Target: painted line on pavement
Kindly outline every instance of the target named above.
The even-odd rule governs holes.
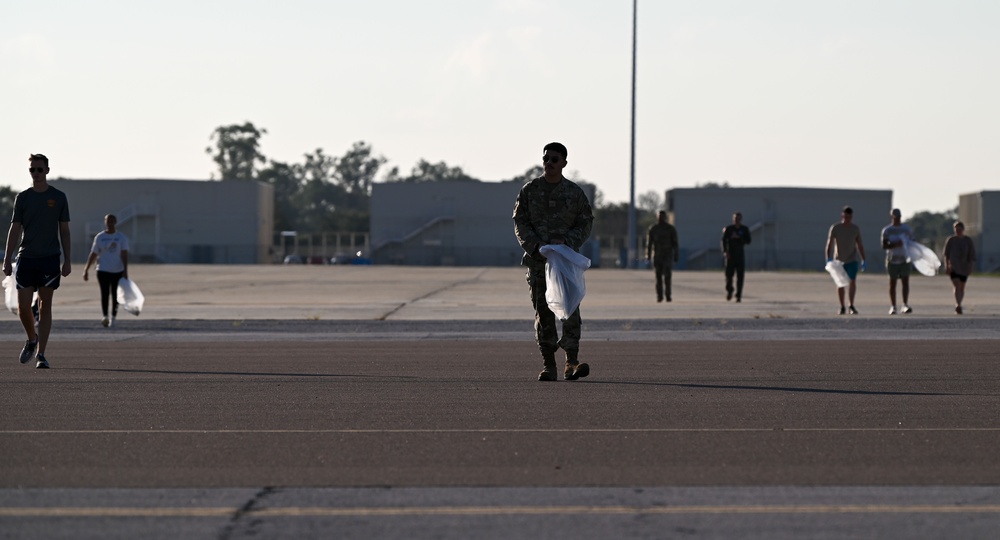
[[[343,508],[319,507],[280,507],[248,510],[244,515],[258,518],[317,517],[360,517],[433,516],[450,515],[461,516],[534,515],[683,515],[815,514],[1000,514],[1000,505],[833,505],[773,505],[661,506],[652,507],[634,506],[449,506],[423,507],[365,507]],[[186,508],[100,507],[0,507],[0,517],[15,518],[134,518],[164,518],[231,517],[238,509],[226,507]]]
[[[94,434],[98,435],[109,434],[440,434],[523,433],[745,433],[796,432],[999,432],[1000,427],[966,428],[893,428],[633,428],[555,428],[497,429],[493,428],[475,429],[241,429],[219,430],[189,429],[159,429],[137,430],[114,429],[110,430],[1,430],[0,435],[55,435],[76,434],[83,435]]]

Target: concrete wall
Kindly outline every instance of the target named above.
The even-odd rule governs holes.
[[[523,184],[516,182],[427,182],[423,183],[377,183],[373,185],[371,204],[371,240],[373,261],[378,264],[466,266],[517,266],[523,253],[515,237],[512,217],[515,200]]]
[[[746,249],[748,269],[821,269],[825,263],[824,252],[830,226],[840,221],[841,208],[846,205],[854,208],[854,222],[860,227],[869,270],[884,270],[884,252],[880,244],[881,229],[890,222],[889,213],[892,207],[892,190],[862,190],[795,188],[680,188],[667,191],[666,199],[671,222],[677,227],[681,251],[680,269],[711,269],[723,267],[720,242],[722,229],[732,222],[732,214],[737,211],[743,213],[743,223],[750,227],[753,241]]]
[[[94,235],[103,230],[103,216],[111,212],[119,218],[119,229],[130,238],[130,259],[138,262],[239,264],[270,262],[273,226],[273,188],[265,184],[249,181],[212,182],[207,181],[141,180],[51,180],[50,184],[66,193],[69,201],[74,261],[84,262],[89,252]]]
[[[980,272],[993,272],[1000,271],[1000,191],[983,191],[979,192],[960,195],[958,217],[965,223],[967,235],[973,238],[976,247],[977,257],[976,270]]]

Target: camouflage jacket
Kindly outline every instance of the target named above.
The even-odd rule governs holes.
[[[524,185],[517,196],[513,212],[514,230],[517,240],[525,252],[521,265],[530,266],[534,264],[544,263],[544,258],[537,254],[538,247],[560,239],[577,252],[590,235],[593,220],[592,207],[583,189],[573,182],[564,178],[549,192],[544,177],[539,177]]]
[[[658,259],[678,261],[679,253],[679,245],[677,232],[675,227],[668,223],[657,223],[650,226],[647,232],[646,259],[654,257]]]

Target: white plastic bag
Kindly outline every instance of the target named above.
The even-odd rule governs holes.
[[[941,265],[941,261],[932,250],[914,241],[904,238],[903,240],[908,259],[919,272],[924,275],[930,277],[935,276]]]
[[[1,283],[4,289],[5,299],[5,305],[10,312],[16,316],[19,312],[18,301],[18,292],[15,278],[17,266],[16,260],[12,266],[12,274],[9,276],[5,276]],[[32,301],[32,305],[37,307],[38,295],[37,291],[33,293]],[[37,323],[37,309],[35,315]]]
[[[119,282],[117,294],[117,298],[119,306],[134,315],[138,316],[143,308],[144,302],[144,297],[137,285],[132,281],[126,278],[122,278]]]
[[[591,261],[568,246],[561,244],[543,245],[538,251],[547,258],[546,267],[546,301],[550,310],[561,320],[566,320],[574,313],[581,303],[585,293],[584,271],[591,266]]]
[[[844,268],[844,264],[838,260],[834,259],[826,263],[825,270],[829,272],[835,283],[838,288],[843,288],[849,286],[850,282],[850,278]]]
[[[7,276],[3,279],[2,284],[5,290],[5,303],[8,310],[16,316],[18,313],[18,295],[13,273],[11,276]]]

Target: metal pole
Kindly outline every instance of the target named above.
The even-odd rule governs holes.
[[[627,252],[628,258],[627,267],[635,268],[637,264],[636,210],[635,205],[635,144],[636,122],[636,39],[637,17],[637,0],[633,0],[632,71],[631,104],[631,145],[630,168],[630,195],[628,217],[628,243]]]

